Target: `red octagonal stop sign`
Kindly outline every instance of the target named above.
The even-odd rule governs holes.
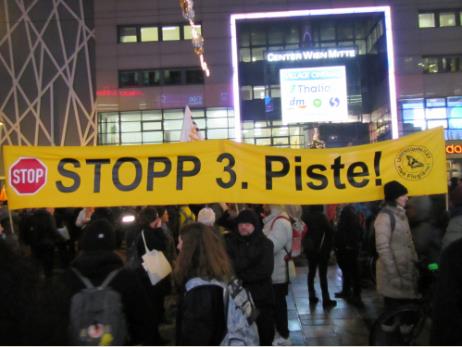
[[[20,195],[31,195],[36,193],[46,184],[47,176],[47,168],[39,159],[28,157],[21,157],[9,168],[9,185]]]

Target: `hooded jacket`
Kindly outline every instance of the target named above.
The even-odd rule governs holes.
[[[235,273],[238,278],[243,281],[243,286],[251,292],[254,301],[257,307],[273,306],[274,302],[272,288],[271,276],[274,268],[273,244],[263,233],[258,219],[255,214],[255,221],[252,223],[255,228],[254,232],[248,236],[241,236],[236,227],[231,233],[227,234],[225,238],[227,250],[232,262]]]

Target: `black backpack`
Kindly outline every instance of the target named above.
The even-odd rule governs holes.
[[[115,276],[119,273],[120,269],[116,269],[109,274],[100,286],[94,287],[90,280],[84,276],[76,269],[71,268],[77,276],[84,284],[86,287],[74,295],[71,300],[70,315],[70,343],[73,345],[83,345],[102,346],[113,345],[118,346],[126,344],[128,335],[126,321],[120,294],[108,286]]]
[[[369,232],[367,234],[366,242],[365,242],[367,246],[366,248],[368,255],[375,258],[376,259],[378,258],[378,254],[376,249],[375,228],[374,229],[375,217],[370,224],[369,228]],[[380,213],[384,213],[388,215],[390,219],[391,229],[392,234],[394,230],[396,225],[396,220],[394,215],[392,211],[386,207],[384,207],[380,209],[380,210],[377,214],[377,215]]]

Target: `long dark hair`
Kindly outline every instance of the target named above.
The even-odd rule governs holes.
[[[225,282],[229,281],[233,274],[230,260],[225,248],[223,240],[209,227],[200,223],[191,223],[184,226],[181,230],[179,235],[183,243],[182,248],[177,259],[174,273],[174,277],[178,286],[182,287],[190,278],[199,277],[206,279],[214,279]]]

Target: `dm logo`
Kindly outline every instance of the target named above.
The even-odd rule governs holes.
[[[399,153],[396,157],[394,161],[395,167],[399,175],[405,179],[411,181],[417,181],[422,179],[426,177],[430,173],[433,166],[433,157],[431,152],[424,146],[417,145],[413,145],[406,148]]]

